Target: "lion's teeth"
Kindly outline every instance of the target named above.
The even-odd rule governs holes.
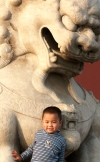
[[[51,51],[49,54],[50,57],[53,57],[54,55],[53,51],[52,53]]]
[[[50,58],[51,63],[52,62],[56,62],[57,60],[57,56],[54,56]]]
[[[58,43],[58,48],[62,48],[61,47]]]

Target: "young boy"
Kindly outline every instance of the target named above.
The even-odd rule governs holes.
[[[61,111],[59,108],[52,106],[51,107],[47,107],[43,112],[42,117],[43,130],[40,130],[36,133],[34,141],[20,156],[14,149],[12,152],[12,156],[14,156],[14,160],[19,161],[23,161],[32,156],[31,162],[64,162],[64,157],[66,145],[66,141],[63,136],[62,137],[59,131],[59,128],[61,125],[62,124]]]

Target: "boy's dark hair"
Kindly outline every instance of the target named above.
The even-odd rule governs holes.
[[[43,118],[45,113],[56,114],[58,114],[59,119],[61,120],[62,118],[61,111],[58,107],[54,106],[50,106],[46,108],[43,110],[42,116],[42,120]]]

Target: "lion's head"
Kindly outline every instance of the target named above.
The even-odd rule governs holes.
[[[56,72],[65,75],[69,78],[76,75],[80,74],[83,68],[83,62],[91,62],[97,61],[100,57],[100,48],[99,43],[100,45],[99,39],[100,40],[99,36],[100,32],[100,0],[86,0],[82,1],[78,0],[44,0],[1,0],[0,3],[0,50],[1,62],[0,66],[1,68],[5,66],[10,62],[14,60],[18,57],[25,54],[32,53],[38,61],[36,69],[36,74],[42,73],[43,77],[51,72]]]

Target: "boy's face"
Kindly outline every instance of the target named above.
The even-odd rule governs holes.
[[[62,123],[63,122],[59,119],[58,114],[55,114],[45,113],[42,120],[43,128],[47,133],[53,133],[57,132]]]

